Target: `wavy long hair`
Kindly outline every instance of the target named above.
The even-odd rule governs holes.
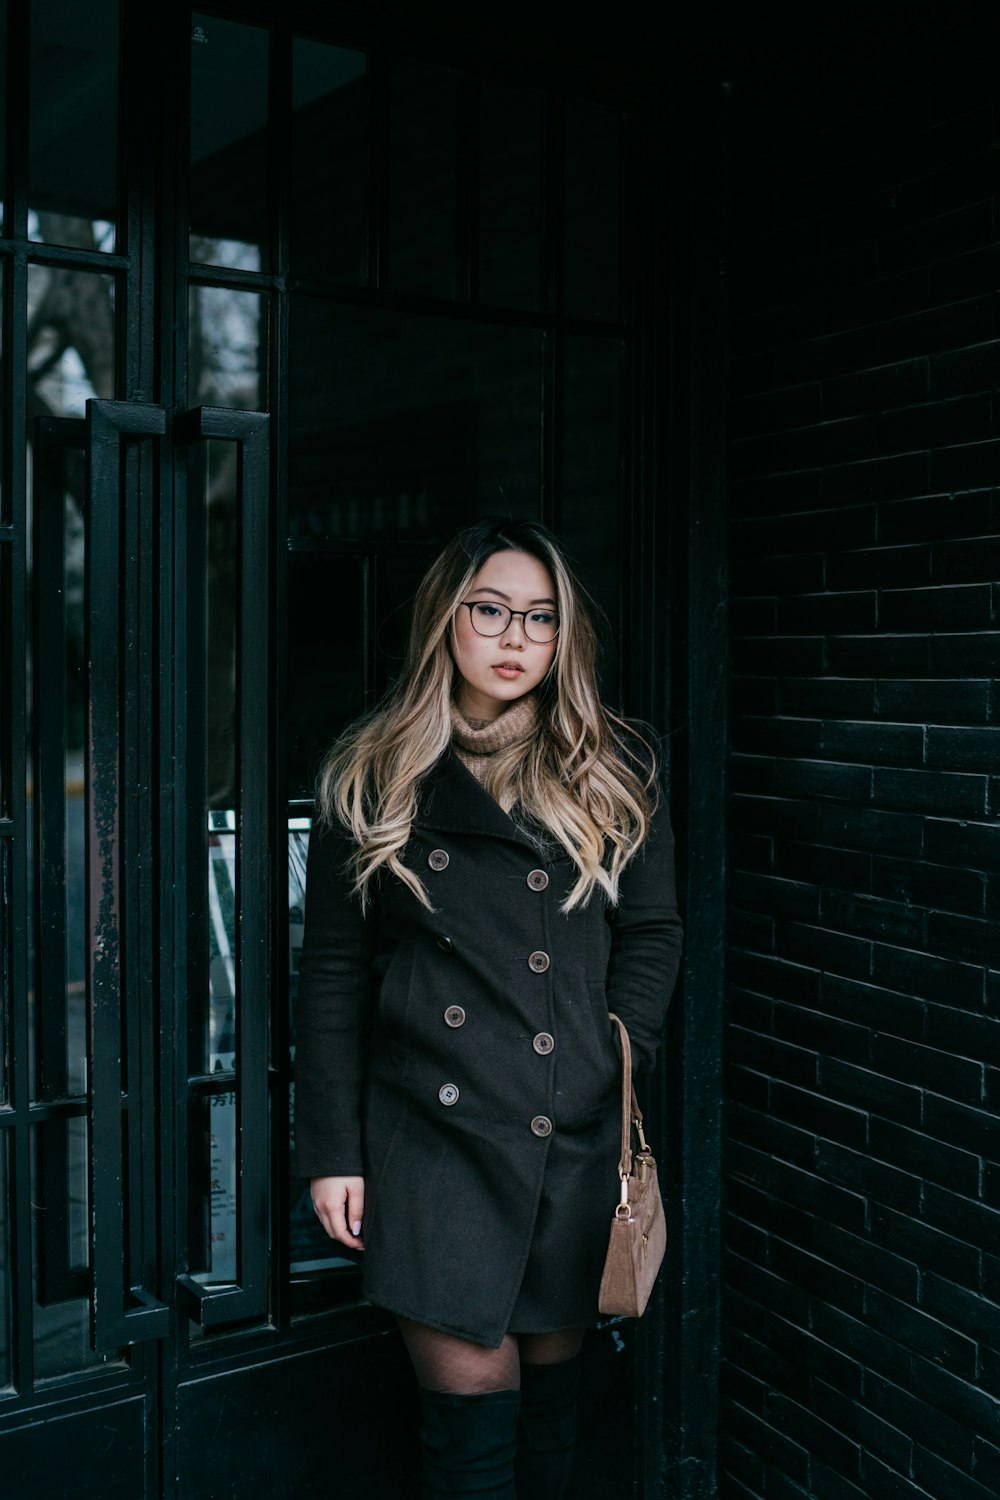
[[[416,812],[421,779],[446,751],[452,736],[451,702],[459,678],[451,647],[454,616],[488,557],[509,549],[532,555],[547,567],[555,584],[560,629],[554,661],[536,692],[538,711],[532,734],[494,754],[484,784],[506,812],[513,810],[543,826],[576,864],[577,878],[562,906],[564,912],[586,904],[598,886],[612,905],[617,904],[621,874],[646,837],[656,801],[656,756],[650,741],[599,701],[596,670],[597,638],[592,604],[552,533],[532,520],[491,520],[472,525],[457,533],[430,567],[417,590],[403,671],[379,707],[349,728],[330,750],[319,778],[319,821],[345,828],[354,843],[350,863],[355,892],[367,906],[374,877],[383,870],[399,878],[428,909],[432,907],[422,880],[402,860]]]

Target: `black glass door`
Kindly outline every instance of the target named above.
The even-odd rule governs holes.
[[[327,1438],[351,1439],[338,1482],[389,1499],[415,1494],[413,1383],[390,1318],[361,1301],[358,1265],[321,1234],[294,1157],[295,1001],[313,784],[325,746],[382,693],[399,667],[413,590],[426,564],[454,528],[488,514],[540,517],[561,534],[607,619],[604,688],[612,704],[647,712],[649,644],[635,587],[649,535],[633,374],[643,361],[628,171],[631,118],[623,103],[569,96],[558,79],[483,71],[457,50],[307,24],[277,5],[145,15],[112,0],[79,9],[60,0],[0,6],[0,53],[9,83],[0,131],[0,332],[3,429],[0,500],[5,725],[0,750],[0,887],[3,891],[0,1080],[0,1470],[11,1497],[69,1484],[126,1499],[259,1493],[300,1497],[328,1493]],[[630,1484],[638,1449],[611,1435],[633,1410],[637,1331],[611,1322],[593,1336],[581,1497]],[[163,67],[151,82],[149,25]],[[390,1409],[397,1441],[380,1438]]]

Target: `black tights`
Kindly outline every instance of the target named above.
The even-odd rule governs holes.
[[[474,1394],[518,1389],[521,1384],[521,1365],[556,1365],[573,1358],[582,1348],[584,1330],[573,1330],[543,1334],[507,1334],[497,1349],[486,1347],[400,1317],[398,1322],[420,1386],[424,1389],[459,1394]]]

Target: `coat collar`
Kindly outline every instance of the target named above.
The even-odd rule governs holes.
[[[536,846],[531,839],[486,791],[450,747],[428,772],[420,784],[417,813],[412,826],[420,829],[495,837],[520,844],[538,853]]]

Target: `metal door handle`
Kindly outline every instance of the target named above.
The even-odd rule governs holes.
[[[90,1198],[93,1274],[92,1316],[94,1347],[101,1352],[167,1335],[170,1309],[130,1277],[125,1231],[126,1140],[135,1138],[135,1118],[130,1129],[130,1102],[137,1112],[140,1090],[133,1075],[125,1079],[122,1051],[127,1032],[123,989],[133,983],[128,969],[131,956],[122,936],[132,905],[126,885],[122,784],[123,751],[128,728],[123,724],[121,586],[128,568],[122,522],[123,441],[164,435],[166,414],[160,405],[93,400],[87,402],[86,553],[86,650],[90,675],[86,770],[87,798],[87,898],[90,1103]],[[130,1176],[135,1181],[138,1169],[132,1153]]]
[[[86,425],[83,419],[40,417],[35,422],[32,532],[35,588],[42,605],[37,612],[33,672],[33,707],[37,744],[33,805],[38,875],[38,944],[34,984],[38,1071],[44,1097],[64,1099],[69,1095],[67,996],[67,961],[66,756],[64,721],[67,686],[67,662],[65,612],[65,501],[70,453],[84,454]],[[66,1124],[58,1120],[41,1124],[38,1135],[38,1196],[45,1209],[37,1215],[38,1301],[44,1306],[90,1295],[89,1263],[73,1257],[68,1202],[70,1168]]]
[[[260,674],[268,668],[269,417],[264,413],[201,406],[179,416],[172,431],[176,441],[189,447],[208,439],[228,440],[238,445],[237,479],[239,526],[238,683],[238,862],[236,1054],[236,1162],[237,1282],[208,1286],[187,1272],[179,1274],[176,1281],[193,1317],[204,1327],[266,1315],[268,1306],[268,1157],[266,1133],[259,1126],[268,1116],[268,937],[271,919],[271,875],[268,851],[271,800],[268,777],[268,716],[254,711],[260,695]],[[190,515],[204,515],[203,466],[190,464],[188,478]],[[191,639],[191,651],[200,652],[201,641]],[[200,572],[189,557],[194,577]]]

